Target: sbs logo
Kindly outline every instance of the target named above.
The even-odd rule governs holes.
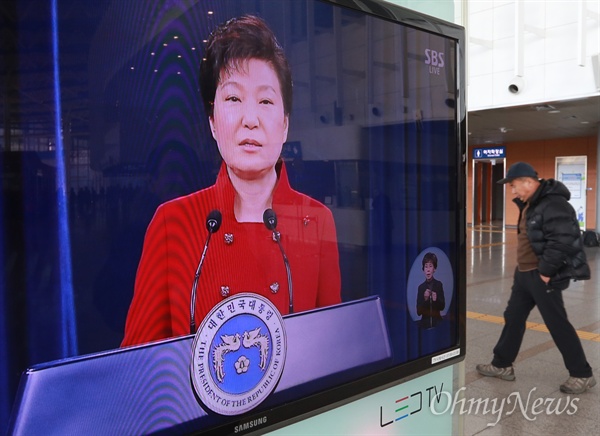
[[[425,52],[425,64],[429,66],[429,73],[432,74],[439,75],[442,69],[445,65],[445,54],[436,50],[426,49]]]

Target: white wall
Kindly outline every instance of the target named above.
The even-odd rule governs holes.
[[[468,111],[586,97],[599,94],[593,70],[591,57],[600,53],[600,26],[599,22],[600,2],[593,0],[519,0],[524,31],[519,39],[516,24],[519,13],[518,2],[501,0],[477,1],[472,0],[467,2],[466,30],[469,38],[468,55]],[[522,74],[524,85],[518,94],[509,93],[508,86],[517,74]],[[522,64],[517,58],[518,50],[522,50]]]
[[[459,23],[455,14],[455,5],[460,4],[460,0],[383,0],[390,3],[405,7],[406,8],[424,13],[447,21]]]

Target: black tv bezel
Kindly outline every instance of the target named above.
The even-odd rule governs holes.
[[[466,353],[466,170],[466,79],[465,74],[466,42],[464,29],[458,25],[380,0],[314,0],[320,2],[350,9],[385,20],[450,39],[456,43],[456,78],[457,82],[456,109],[456,127],[458,152],[456,165],[457,171],[458,200],[456,221],[458,226],[456,230],[459,259],[456,259],[457,295],[457,319],[458,343],[432,354],[399,364],[386,370],[317,393],[298,400],[279,405],[267,410],[253,411],[228,419],[227,423],[199,431],[198,434],[225,434],[234,433],[234,428],[241,423],[267,416],[269,423],[255,430],[244,431],[237,434],[259,434],[277,429],[309,417],[322,413],[412,379],[462,361]],[[432,357],[459,350],[458,354],[439,363],[432,363]],[[164,431],[168,434],[178,431],[176,427]]]

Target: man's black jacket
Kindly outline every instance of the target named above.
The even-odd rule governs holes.
[[[552,179],[542,179],[538,188],[529,200],[529,207],[526,212],[526,221],[527,235],[533,249],[539,260],[538,269],[541,274],[550,278],[549,287],[561,290],[568,288],[570,279],[579,280],[585,280],[590,278],[590,271],[585,255],[581,233],[575,211],[568,201],[570,197],[570,193],[567,187],[559,181]],[[521,215],[526,204],[517,198],[513,200],[520,209],[519,222],[521,221]]]

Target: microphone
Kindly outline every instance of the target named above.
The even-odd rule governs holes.
[[[277,221],[277,217],[273,209],[268,209],[264,210],[263,217],[263,221],[266,227],[273,232],[273,237],[278,244],[280,250],[282,254],[284,265],[286,269],[288,285],[289,295],[289,314],[293,313],[293,287],[292,283],[291,270],[288,259],[286,255],[280,240],[280,233],[276,231]]]
[[[215,209],[208,213],[206,220],[206,227],[208,231],[208,234],[200,260],[195,275],[191,292],[190,315],[190,334],[196,334],[195,315],[195,311],[197,290],[197,286],[201,272],[202,267],[205,259],[208,247],[212,234],[216,232],[220,227],[222,220],[222,215],[220,211]]]

